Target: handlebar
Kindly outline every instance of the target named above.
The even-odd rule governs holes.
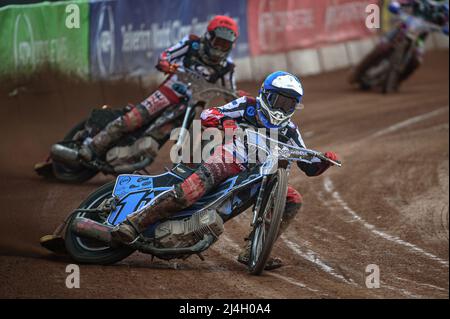
[[[315,157],[316,157],[323,161],[327,162],[341,168],[342,164],[341,161],[335,161],[327,157],[322,153],[317,151],[288,144],[275,140],[251,129],[245,128],[245,134],[247,138],[247,144],[261,149],[269,155],[269,157],[276,158],[281,160],[296,161],[310,160]],[[263,141],[262,144],[259,140]]]
[[[176,74],[182,82],[186,83],[187,87],[192,90],[192,97],[195,103],[201,101],[207,101],[211,100],[216,97],[224,95],[233,99],[237,99],[239,96],[236,91],[231,90],[223,86],[213,83],[207,81],[203,75],[196,72],[188,68],[178,66],[173,74]]]

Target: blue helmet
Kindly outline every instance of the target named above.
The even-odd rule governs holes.
[[[264,81],[259,92],[259,96],[257,98],[258,113],[261,120],[267,128],[277,128],[285,126],[289,121],[291,117],[294,113],[297,105],[301,102],[303,95],[303,87],[300,80],[295,76],[287,72],[282,71],[278,71],[269,75]]]

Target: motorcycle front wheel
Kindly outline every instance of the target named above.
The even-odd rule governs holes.
[[[252,232],[250,257],[248,267],[249,273],[253,275],[260,275],[264,269],[267,261],[269,258],[274,244],[278,237],[278,234],[284,211],[286,202],[287,188],[288,188],[287,181],[288,180],[287,171],[283,168],[279,168],[276,174],[274,174],[268,183],[266,191],[266,195],[263,200],[257,221]]]

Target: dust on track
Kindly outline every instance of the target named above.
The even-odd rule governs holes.
[[[9,97],[10,88],[0,88],[0,114],[2,133],[0,167],[0,200],[4,203],[0,218],[0,297],[13,298],[100,298],[105,297],[170,298],[449,298],[448,242],[448,171],[449,151],[448,128],[448,51],[429,53],[422,69],[403,86],[400,93],[388,96],[350,89],[345,82],[346,72],[341,71],[304,79],[306,108],[295,116],[308,146],[322,151],[333,150],[339,153],[344,163],[342,169],[332,168],[322,177],[308,178],[294,168],[289,182],[304,194],[304,208],[286,234],[277,242],[274,252],[285,260],[287,266],[259,277],[249,276],[235,258],[248,230],[249,216],[243,215],[227,224],[225,234],[205,255],[206,263],[193,257],[185,261],[167,262],[155,260],[152,264],[149,257],[138,253],[113,266],[81,265],[81,289],[65,289],[65,268],[71,259],[52,255],[39,247],[38,238],[49,232],[93,190],[112,178],[99,176],[84,185],[67,185],[39,179],[32,170],[33,164],[46,156],[50,144],[62,136],[69,126],[85,116],[92,107],[106,103],[116,106],[141,100],[148,92],[128,83],[86,85],[81,83],[75,85],[50,77],[26,84],[17,96]],[[378,264],[381,275],[381,289],[367,289],[365,285],[365,269],[368,264]],[[151,168],[151,172],[160,172],[166,164],[164,156],[160,156]],[[245,83],[241,87],[255,94],[259,83]],[[160,155],[168,154],[170,145],[166,145]],[[437,110],[436,115],[421,116]]]

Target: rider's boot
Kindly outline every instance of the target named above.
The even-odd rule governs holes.
[[[108,124],[105,128],[92,138],[90,142],[84,144],[79,151],[79,155],[86,161],[90,161],[97,157],[100,157],[104,155],[108,149],[108,147],[116,141],[128,130],[126,126],[126,122],[124,117],[120,117]]]
[[[87,161],[90,161],[96,158],[103,156],[112,145],[116,142],[126,133],[134,131],[138,129],[149,122],[150,118],[148,112],[144,106],[138,105],[129,111],[124,115],[119,117],[108,124],[105,128],[92,138],[92,140],[84,144],[79,151],[80,157]]]
[[[65,254],[67,253],[64,239],[63,235],[66,230],[67,224],[72,217],[72,215],[68,215],[58,226],[55,230],[52,235],[46,235],[40,238],[40,244],[45,248],[55,253],[60,254]]]
[[[286,230],[300,209],[302,204],[300,203],[287,203],[280,226],[279,232],[278,233],[278,237]],[[237,261],[243,264],[248,265],[250,257],[251,245],[251,241],[247,240],[246,244],[241,251],[237,257]],[[271,270],[279,268],[284,265],[282,260],[278,257],[269,257],[268,261],[267,261],[265,266],[265,270]]]
[[[111,235],[113,242],[123,244],[130,244],[143,232],[147,229],[147,227],[160,220],[168,217],[175,212],[187,207],[185,201],[180,197],[175,189],[166,192],[157,197],[153,202],[132,214],[127,217],[127,220],[119,224],[112,230]]]

